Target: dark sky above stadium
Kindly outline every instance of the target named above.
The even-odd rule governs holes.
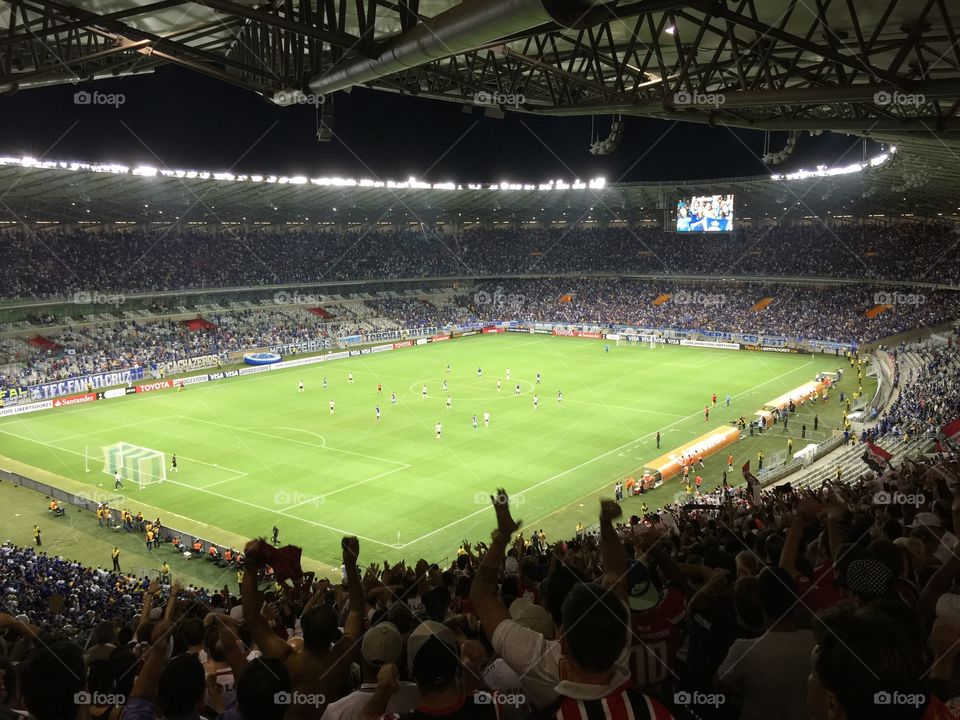
[[[166,67],[148,76],[23,91],[0,99],[0,153],[63,160],[109,162],[181,169],[402,180],[412,176],[427,182],[536,182],[553,179],[606,177],[607,181],[692,180],[769,173],[759,159],[763,152],[763,133],[627,117],[624,139],[617,153],[599,158],[588,153],[592,131],[601,138],[609,133],[611,117],[548,118],[508,112],[505,119],[487,118],[479,107],[466,114],[461,105],[361,89],[335,95],[335,138],[327,144],[315,141],[317,116],[312,106],[278,107],[249,92],[179,68]],[[793,159],[777,170],[852,163],[863,159],[862,141],[849,136],[826,134],[816,138],[803,136]],[[123,95],[123,105],[77,105],[73,95],[80,90]],[[773,135],[772,150],[782,148],[786,135]],[[879,147],[870,145],[868,155],[876,155]]]

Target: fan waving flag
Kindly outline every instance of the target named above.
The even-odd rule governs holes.
[[[245,550],[246,557],[259,565],[268,565],[273,568],[276,581],[282,583],[288,578],[297,583],[303,575],[301,564],[302,549],[296,546],[287,546],[276,548],[263,539],[258,539],[248,544]]]
[[[861,459],[873,470],[878,473],[883,472],[889,464],[893,455],[869,441],[866,443],[867,448]]]

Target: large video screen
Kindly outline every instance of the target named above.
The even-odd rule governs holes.
[[[733,230],[734,216],[734,194],[725,195],[709,195],[686,197],[679,198],[677,206],[676,232],[729,232]]]

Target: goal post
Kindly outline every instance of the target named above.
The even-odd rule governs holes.
[[[163,452],[123,442],[103,447],[104,465],[103,472],[113,477],[119,469],[122,482],[131,482],[137,484],[141,489],[148,485],[166,481],[166,458]]]

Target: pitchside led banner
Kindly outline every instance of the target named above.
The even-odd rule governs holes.
[[[644,466],[643,474],[645,488],[647,484],[647,477],[652,479],[651,485],[657,482],[668,480],[682,471],[684,457],[691,463],[698,457],[708,457],[726,448],[740,439],[740,432],[738,428],[732,426],[715,429],[680,447],[656,459]]]

